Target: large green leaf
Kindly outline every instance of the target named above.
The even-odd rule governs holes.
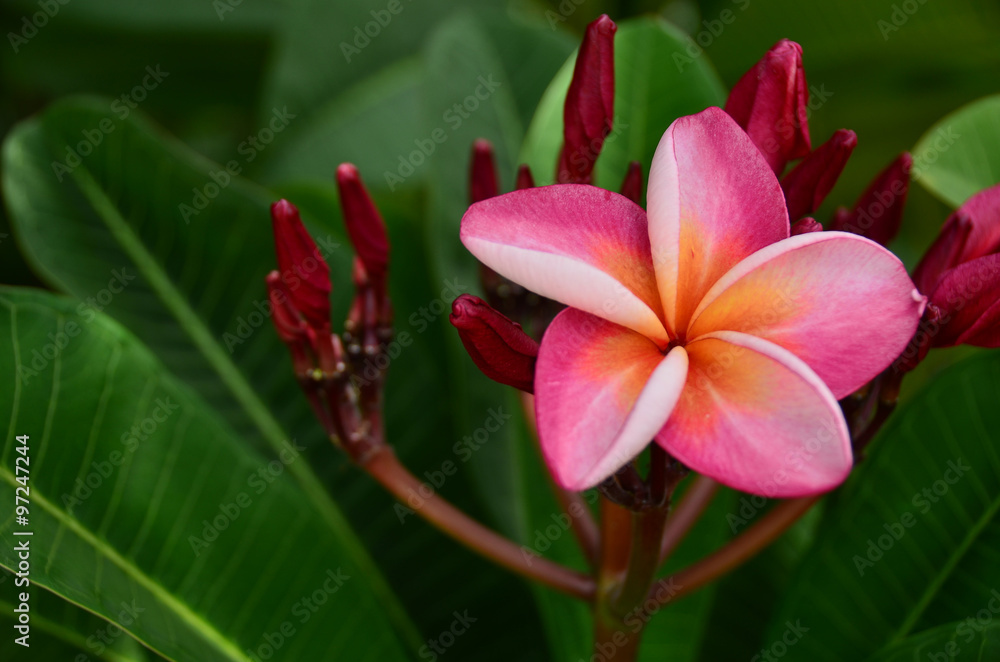
[[[268,79],[264,91],[263,110],[265,114],[272,105],[286,105],[302,110],[304,116],[323,107],[353,85],[397,60],[415,54],[438,23],[457,10],[455,4],[446,0],[401,1],[393,4],[387,0],[368,0],[346,3],[332,3],[319,0],[305,0],[295,7],[279,32]],[[479,6],[501,6],[496,0],[488,0]]]
[[[399,167],[399,160],[418,148],[416,141],[423,141],[429,137],[422,129],[419,107],[422,85],[421,72],[417,62],[409,59],[367,78],[303,121],[290,127],[288,136],[272,149],[262,155],[262,179],[274,183],[293,181],[330,182],[339,163],[353,162],[365,178],[370,188],[386,188],[386,173],[395,173]],[[417,166],[415,173],[404,181],[403,187],[410,188],[422,183],[426,167]]]
[[[9,584],[0,602],[0,622],[4,630],[15,634],[0,641],[0,654],[6,660],[30,655],[35,659],[55,660],[60,659],[78,662],[90,659],[112,662],[146,662],[152,659],[163,659],[140,644],[125,632],[116,628],[109,629],[108,622],[49,591],[40,588],[31,590],[29,602],[30,614],[30,645],[27,649],[14,640],[21,635],[14,628],[23,610],[17,598],[23,587],[13,588]],[[14,583],[14,575],[4,569],[0,569],[0,584]],[[79,657],[82,652],[89,658]]]
[[[986,610],[985,615],[971,616],[965,621],[946,624],[910,637],[870,658],[868,662],[914,662],[927,660],[945,662],[989,662],[1000,659],[1000,624],[992,622],[1000,610],[1000,603],[993,612]]]
[[[995,406],[1000,393],[1000,357],[994,353],[972,358],[946,372],[894,416],[875,442],[872,455],[860,466],[827,515],[816,545],[811,549],[771,625],[765,645],[780,641],[792,623],[809,629],[788,650],[788,660],[827,660],[862,659],[888,646],[895,645],[917,631],[970,616],[988,604],[1000,579],[995,555],[1000,531],[1000,431],[1000,410]]]
[[[974,194],[1000,182],[1000,95],[994,95],[972,103],[945,117],[927,131],[914,148],[915,179],[953,207],[957,207]]]
[[[199,397],[177,381],[134,337],[114,322],[69,300],[32,290],[3,289],[0,300],[0,367],[15,379],[4,382],[0,397],[9,422],[0,454],[0,497],[13,504],[18,475],[28,468],[29,522],[16,522],[13,513],[2,523],[0,562],[10,570],[19,567],[17,545],[28,539],[32,583],[49,589],[128,630],[135,638],[172,660],[245,660],[245,651],[274,651],[282,659],[319,659],[332,653],[381,659],[406,659],[405,649],[371,588],[370,563],[351,548],[357,540],[330,524],[326,512],[290,478],[307,460],[303,448],[287,440],[281,461],[271,462],[248,449]],[[15,535],[26,528],[34,533],[30,538]],[[27,451],[16,438],[27,434]]]
[[[258,309],[266,297],[262,276],[275,265],[267,203],[278,197],[238,177],[186,225],[177,206],[192,203],[193,187],[203,188],[222,167],[196,156],[133,115],[116,127],[62,184],[53,176],[51,162],[65,158],[66,144],[101,122],[105,102],[73,100],[54,106],[37,122],[22,126],[6,145],[6,189],[19,241],[38,272],[52,285],[85,300],[106,290],[112,270],[130,269],[136,278],[109,302],[96,302],[135,333],[180,378],[195,389],[249,443],[272,455],[276,439],[293,438],[311,449],[309,465],[298,466],[296,474],[339,529],[345,525],[319,483],[327,485],[395,590],[380,586],[384,606],[416,650],[423,644],[398,603],[405,603],[424,634],[435,635],[449,627],[458,609],[498,624],[532,609],[525,586],[452,542],[412,515],[401,522],[388,495],[347,462],[324,438],[298,388],[285,350]],[[410,342],[392,362],[387,387],[386,423],[389,438],[404,462],[420,476],[455,458],[450,447],[468,431],[451,422],[444,367],[443,313],[456,293],[453,274],[436,280],[422,254],[422,227],[415,218],[420,199],[397,195],[379,199],[394,243],[391,281],[400,338],[405,331]],[[350,301],[350,251],[341,232],[336,200],[329,185],[286,186],[328,253],[334,284],[334,319],[341,319]],[[453,652],[484,650],[502,660],[512,653],[499,629],[476,627],[456,642]],[[481,516],[468,471],[449,479],[440,490],[462,508]]]
[[[678,65],[674,58],[675,54],[684,52],[683,33],[661,20],[642,18],[621,23],[615,38],[615,77],[614,128],[606,140],[595,170],[595,184],[617,191],[630,161],[639,161],[647,173],[657,144],[671,122],[678,117],[699,112],[707,107],[723,105],[726,93],[706,57]],[[559,150],[562,144],[563,106],[575,62],[575,55],[559,71],[540,102],[519,158],[530,165],[539,184],[552,183]]]

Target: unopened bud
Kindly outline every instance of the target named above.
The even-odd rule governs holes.
[[[896,235],[900,227],[909,186],[909,174],[913,164],[912,156],[908,153],[903,153],[878,175],[858,199],[852,210],[837,210],[831,229],[849,232],[866,237],[884,246],[888,245]]]
[[[458,331],[463,344],[473,361],[485,375],[498,382],[529,392],[533,392],[534,374],[539,345],[523,331],[520,325],[512,321],[475,296],[462,294],[453,303],[450,321]]]
[[[641,163],[637,161],[633,161],[629,163],[627,171],[620,190],[622,195],[630,199],[637,204],[640,204],[642,193],[643,180]]]
[[[602,149],[604,140],[612,129],[614,101],[614,37],[617,27],[607,15],[602,15],[588,26],[578,53],[564,108],[564,141],[557,168],[557,183],[591,183],[594,165]]]
[[[385,224],[363,183],[355,166],[349,163],[343,163],[337,169],[336,176],[345,225],[350,239],[368,274],[374,282],[380,282],[384,280],[388,265],[389,245]]]
[[[286,283],[296,276],[299,286],[287,289],[293,307],[302,314],[310,326],[318,330],[330,329],[330,310],[329,297],[331,289],[328,266],[303,224],[296,207],[286,200],[280,200],[271,206],[271,211],[276,250],[281,277]]]
[[[470,202],[475,203],[495,196],[499,193],[499,188],[492,145],[486,139],[477,139],[473,146],[473,152],[470,170]]]
[[[758,63],[743,75],[733,88],[725,106],[726,112],[745,130],[776,174],[780,175],[789,161],[806,156],[811,150],[807,118],[808,90],[802,64],[802,50],[800,45],[784,38],[771,48]]]
[[[829,140],[808,155],[781,180],[781,185],[785,195],[790,219],[794,221],[816,210],[832,189],[843,170],[849,157],[857,144],[857,136],[853,131],[842,129],[835,132]]]

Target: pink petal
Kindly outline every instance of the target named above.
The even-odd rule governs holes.
[[[935,322],[939,329],[932,325],[928,328],[933,346],[944,347],[961,344],[967,344],[986,347],[1000,347],[1000,253],[971,260],[945,272],[930,298],[931,303],[938,307],[944,318]]]
[[[566,489],[583,490],[598,484],[642,451],[666,422],[682,390],[687,372],[687,356],[683,348],[675,347],[665,356],[655,344],[639,334],[586,313],[570,308],[560,313],[549,326],[541,344],[535,380],[536,408],[540,439],[546,461],[557,482]]]
[[[818,232],[799,235],[768,247],[746,259],[717,282],[701,304],[687,335],[690,340],[722,329],[753,334],[783,347],[805,362],[822,379],[838,399],[848,395],[882,371],[900,355],[915,332],[924,304],[899,259],[873,241],[849,234],[836,232]]]
[[[709,108],[698,114],[676,120],[665,133],[656,150],[650,171],[647,195],[650,241],[653,249],[656,274],[668,328],[683,329],[705,292],[730,268],[755,251],[789,236],[789,222],[783,193],[776,178],[753,143],[728,115],[718,108]]]
[[[501,195],[472,205],[461,221],[461,239],[465,246],[483,263],[500,274],[534,292],[632,329],[666,346],[668,337],[661,321],[662,315],[651,259],[645,212],[633,202],[618,194],[591,186],[570,184],[532,188]]]
[[[686,346],[690,363],[688,381],[666,425],[656,437],[657,442],[685,465],[735,489],[780,498],[805,496],[827,491],[844,480],[852,467],[852,453],[847,427],[836,399],[810,367],[786,350],[751,335],[724,331],[702,337]]]

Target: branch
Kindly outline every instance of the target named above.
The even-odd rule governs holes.
[[[659,554],[659,564],[663,563],[683,540],[690,530],[699,519],[714,497],[718,489],[718,483],[704,475],[698,475],[684,494],[676,508],[668,518],[664,531]]]
[[[424,503],[414,511],[440,530],[472,550],[511,571],[544,584],[578,599],[590,601],[596,588],[593,579],[569,568],[540,557],[532,551],[521,547],[472,519],[435,493],[426,498],[420,490],[424,485],[400,463],[391,449],[384,445],[374,451],[359,465],[394,496],[400,502],[406,504],[408,497],[418,493]]]
[[[720,549],[678,572],[654,584],[649,593],[649,598],[662,604],[692,592],[718,578],[746,562],[778,538],[816,504],[822,497],[806,497],[781,502],[745,531]],[[668,595],[665,599],[656,596]]]

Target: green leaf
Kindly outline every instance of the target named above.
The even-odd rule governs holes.
[[[1000,95],[994,95],[967,105],[944,118],[927,131],[914,148],[914,178],[950,205],[956,208],[977,192],[1000,183]]]
[[[105,114],[106,103],[71,101],[52,107],[39,122],[22,124],[5,145],[7,197],[28,258],[45,279],[79,298],[81,315],[104,309],[138,332],[180,376],[197,385],[215,411],[222,412],[239,434],[278,454],[287,438],[316,439],[316,435],[288,435],[259,394],[273,394],[271,407],[299,409],[298,422],[307,417],[296,389],[288,387],[290,372],[275,372],[273,358],[257,354],[262,343],[275,345],[273,335],[253,332],[267,320],[260,313],[266,298],[260,283],[271,262],[262,258],[243,266],[239,262],[271,253],[267,232],[251,234],[237,229],[253,224],[266,229],[266,198],[261,191],[236,178],[203,213],[193,209],[195,191],[216,183],[193,168],[169,170],[179,159],[192,160],[179,146],[165,146],[133,113],[129,121],[116,123]],[[290,469],[362,567],[396,623],[414,644],[420,637],[340,511],[306,462]],[[219,259],[208,279],[201,256],[211,249]],[[79,150],[87,160],[66,173],[69,150]],[[84,131],[103,136],[93,154],[79,146],[88,144]],[[188,216],[191,226],[185,230],[183,204],[198,213]],[[140,159],[146,167],[122,168],[133,159]],[[54,222],[62,225],[61,233],[53,233]],[[210,225],[207,216],[224,220]]]
[[[1000,410],[995,406],[1000,393],[1000,356],[993,352],[963,362],[945,373],[898,412],[875,440],[873,452],[860,466],[825,517],[817,542],[807,555],[771,625],[764,646],[780,641],[790,622],[810,629],[788,651],[787,660],[829,660],[862,659],[909,637],[914,632],[972,615],[987,605],[1000,581],[995,549],[1000,538],[1000,449]]]
[[[76,296],[87,311],[97,306],[124,324],[237,431],[245,442],[274,457],[274,440],[293,439],[310,449],[309,463],[296,469],[337,528],[348,530],[319,484],[328,485],[360,539],[353,551],[374,557],[393,588],[376,583],[384,608],[416,651],[424,644],[400,602],[427,636],[449,629],[456,609],[498,624],[521,618],[532,606],[525,585],[443,536],[414,515],[400,519],[391,499],[325,439],[295,381],[288,355],[260,309],[267,300],[262,277],[276,264],[267,205],[278,196],[237,177],[185,225],[178,205],[192,205],[193,187],[202,191],[223,168],[191,153],[134,114],[119,123],[61,184],[53,174],[52,163],[66,158],[67,143],[77,146],[82,133],[100,125],[107,102],[75,99],[53,106],[40,121],[23,125],[6,144],[5,187],[19,238],[30,261],[47,282]],[[423,226],[416,217],[423,199],[410,194],[378,198],[393,242],[391,286],[399,340],[407,332],[410,344],[397,346],[388,377],[385,414],[388,437],[402,460],[419,476],[439,470],[443,462],[456,459],[452,446],[473,429],[453,424],[444,363],[448,303],[457,295],[453,275],[434,276],[423,254]],[[351,252],[343,235],[333,186],[303,183],[282,188],[299,205],[326,253],[334,285],[334,320],[343,319],[353,294],[349,284]],[[506,660],[513,652],[499,628],[471,628],[451,650],[458,655],[479,650]],[[481,518],[471,470],[449,478],[440,491],[458,506]],[[135,278],[109,302],[108,280],[125,266]],[[86,172],[98,185],[81,187],[73,178]],[[94,205],[83,190],[99,202],[104,196],[114,203]]]
[[[616,79],[614,128],[606,140],[595,169],[595,184],[613,190],[618,190],[630,161],[638,160],[647,174],[656,146],[669,125],[678,117],[699,112],[707,107],[723,105],[726,92],[705,57],[678,65],[674,58],[675,54],[684,52],[683,34],[673,26],[658,19],[644,18],[622,22],[615,37],[615,75]],[[559,151],[562,143],[563,107],[575,62],[575,54],[557,74],[540,102],[521,151],[520,161],[530,164],[538,184],[552,183]]]
[[[319,109],[358,82],[398,60],[415,54],[438,23],[456,11],[454,3],[447,0],[401,0],[397,4],[384,0],[366,0],[348,3],[331,3],[320,0],[304,0],[295,7],[281,27],[264,92],[263,109],[265,116],[272,106],[288,105],[306,114]],[[496,0],[488,0],[479,6],[501,6]],[[392,4],[398,11],[387,11]]]
[[[336,100],[289,128],[289,134],[271,150],[263,154],[262,180],[273,183],[292,181],[330,182],[339,163],[353,162],[365,178],[369,188],[388,188],[393,192],[398,186],[393,182],[387,183],[388,173],[396,173],[400,160],[419,148],[415,141],[430,140],[423,129],[418,109],[422,90],[421,70],[415,60],[405,60],[366,79],[340,96]],[[403,186],[412,188],[424,180],[426,168],[417,166],[415,175],[406,178]]]
[[[18,596],[25,587],[10,588],[0,601],[0,623],[5,631],[16,634],[0,639],[0,654],[5,659],[18,659],[18,655],[30,654],[35,659],[53,660],[58,659],[80,662],[88,658],[110,662],[144,662],[163,659],[141,645],[129,635],[116,627],[110,627],[108,622],[44,589],[30,589],[29,607],[30,623],[29,650],[14,641],[21,636],[13,627],[19,624],[18,618],[23,611]],[[14,575],[0,568],[0,584],[14,583]]]
[[[919,660],[939,660],[943,662],[989,662],[1000,658],[1000,624],[990,622],[1000,611],[998,606],[997,612],[989,613],[989,620],[982,622],[973,617],[963,622],[949,623],[908,638],[870,658],[868,662],[915,662]]]
[[[228,426],[170,374],[132,335],[102,315],[82,313],[73,301],[32,290],[3,289],[0,296],[0,368],[15,379],[4,383],[0,401],[9,421],[0,458],[0,498],[14,504],[17,466],[29,469],[29,523],[15,522],[13,513],[0,527],[4,541],[0,562],[10,570],[19,566],[15,545],[28,540],[32,581],[126,628],[138,641],[177,660],[246,660],[245,650],[275,650],[284,659],[317,659],[336,649],[350,656],[377,653],[378,659],[406,659],[405,651],[371,588],[370,570],[351,548],[357,541],[331,525],[325,512],[291,478],[305,463],[304,448],[287,441],[278,468],[244,446]],[[28,435],[27,450],[21,451],[20,435]],[[15,535],[24,529],[34,532],[29,538]]]

